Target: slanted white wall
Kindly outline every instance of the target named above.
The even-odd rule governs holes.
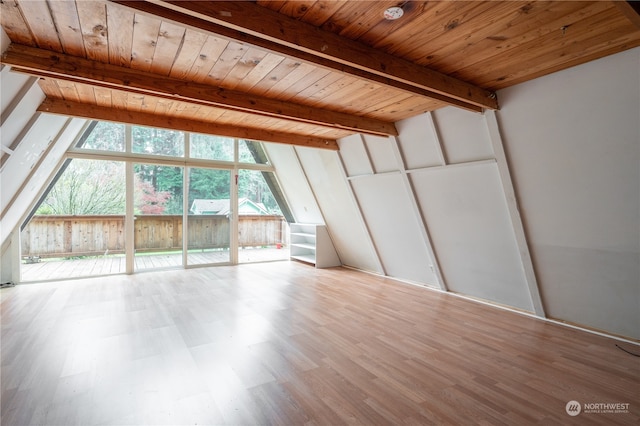
[[[500,91],[499,98],[502,106],[498,117],[525,224],[544,303],[549,316],[635,338],[640,338],[640,47]]]
[[[439,286],[434,270],[434,263],[431,258],[427,241],[422,230],[424,226],[421,219],[416,201],[408,180],[397,140],[393,138],[386,138],[367,136],[361,137],[344,138],[340,142],[341,154],[350,185],[361,210],[362,217],[371,237],[383,273],[389,276],[435,287]]]
[[[455,108],[444,108],[432,114],[423,114],[399,123],[400,138],[403,155],[407,162],[416,165],[408,171],[415,192],[423,219],[431,236],[433,247],[447,290],[472,296],[529,311],[534,311],[525,279],[523,267],[518,255],[518,248],[509,215],[507,204],[484,116]],[[432,260],[425,258],[424,262]]]
[[[299,161],[294,147],[286,144],[266,143],[264,146],[270,160],[276,169],[278,180],[295,220],[300,223],[323,224],[324,220]]]
[[[290,205],[295,220],[300,223],[331,224],[329,235],[342,264],[363,270],[381,273],[373,252],[357,206],[346,182],[338,154],[332,151],[296,147],[279,144],[265,144],[265,148],[275,168],[282,189]]]
[[[302,166],[320,207],[332,241],[342,264],[368,271],[379,272],[379,268],[365,228],[362,223],[358,208],[345,180],[340,159],[337,152],[333,151],[304,148],[296,148]]]
[[[0,95],[2,106],[0,118],[0,124],[2,132],[2,145],[4,149],[14,147],[13,143],[22,136],[21,133],[26,129],[31,128],[31,121],[35,120],[39,114],[36,110],[45,98],[44,94],[37,83],[37,79],[29,76],[11,71],[10,67],[5,66],[0,73]]]

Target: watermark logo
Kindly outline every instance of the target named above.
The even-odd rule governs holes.
[[[565,406],[566,413],[571,416],[576,416],[581,413],[586,414],[624,414],[629,413],[629,403],[615,402],[604,403],[602,402],[595,402],[581,403],[572,399]]]
[[[572,416],[576,416],[581,413],[582,408],[580,403],[574,400],[573,400],[571,401],[570,401],[566,404],[565,409],[568,415]]]

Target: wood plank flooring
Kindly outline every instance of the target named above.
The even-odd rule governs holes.
[[[25,285],[1,290],[1,419],[3,425],[185,425],[228,424],[232,425],[449,424],[523,425],[532,424],[638,424],[640,420],[640,359],[622,351],[616,344],[638,354],[638,346],[531,318],[449,295],[342,268],[319,270],[301,263],[286,261],[160,272]],[[584,413],[589,403],[628,403],[628,413]],[[583,412],[572,418],[564,409],[571,399],[582,403]]]

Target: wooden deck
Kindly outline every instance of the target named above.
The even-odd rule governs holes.
[[[1,310],[1,423],[8,425],[334,425],[353,424],[380,425],[637,425],[640,420],[640,362],[617,346],[638,354],[638,346],[492,307],[458,297],[343,268],[320,269],[288,261],[167,271],[17,286],[0,290]],[[590,404],[614,404],[620,412],[587,412]],[[567,412],[567,403],[576,400],[584,411],[572,418]]]
[[[22,263],[22,282],[29,282],[114,274],[125,273],[125,255],[113,255],[81,259],[59,260],[51,260],[43,259],[37,263]],[[182,268],[182,253],[175,254],[143,255],[135,257],[135,270],[139,271],[155,269],[176,268]],[[289,248],[248,248],[239,250],[238,259],[239,263],[265,262],[289,259]],[[223,251],[198,252],[188,253],[188,265],[198,265],[222,263],[229,263],[229,251]]]

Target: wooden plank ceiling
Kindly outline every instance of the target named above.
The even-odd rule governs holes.
[[[170,1],[4,0],[0,1],[0,22],[13,43],[1,59],[14,70],[40,76],[40,84],[47,97],[40,110],[49,112],[309,146],[337,149],[336,139],[355,133],[395,135],[395,121],[450,105],[477,111],[499,108],[496,90],[640,45],[640,20],[632,3],[601,1],[511,1],[507,2],[457,1],[335,1],[327,0],[235,2]],[[384,9],[400,5],[405,15],[394,22],[383,19]]]

